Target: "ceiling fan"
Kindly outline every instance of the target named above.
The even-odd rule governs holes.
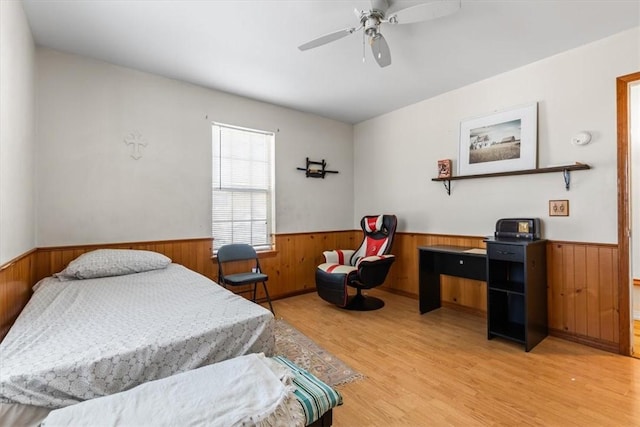
[[[319,37],[297,47],[303,51],[321,46],[340,39],[363,29],[363,39],[368,36],[374,58],[380,67],[385,67],[391,64],[391,53],[388,45],[380,30],[381,24],[406,24],[431,20],[451,14],[460,9],[460,0],[441,0],[417,5],[396,11],[387,16],[389,5],[388,0],[371,0],[371,9],[359,11],[355,8],[355,13],[359,21],[359,26],[342,29]]]

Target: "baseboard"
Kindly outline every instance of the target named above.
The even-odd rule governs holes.
[[[417,300],[420,298],[417,294],[410,292],[384,286],[377,289],[399,295],[413,299]]]
[[[560,330],[549,328],[549,335],[575,342],[595,348],[614,353],[620,354],[620,351],[618,343],[607,342],[589,337],[569,333]]]
[[[486,311],[481,310],[474,307],[470,307],[445,301],[441,301],[441,306],[454,310],[471,314],[480,317],[486,318]],[[399,295],[407,297],[412,299],[419,300],[419,296],[413,293],[405,291],[392,288],[384,287],[379,287],[380,290]]]
[[[454,310],[470,314],[476,316],[484,318],[488,317],[486,311],[481,310],[474,307],[470,307],[445,301],[441,301],[441,306]]]
[[[317,292],[315,287],[313,288],[308,288],[284,293],[272,298],[272,301],[274,301],[287,298],[305,294]],[[267,302],[266,297],[264,298],[258,298],[257,301],[259,303],[265,303]]]

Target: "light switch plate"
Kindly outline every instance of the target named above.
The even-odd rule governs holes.
[[[569,216],[569,200],[549,200],[549,216]]]

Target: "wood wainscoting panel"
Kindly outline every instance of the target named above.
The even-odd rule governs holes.
[[[566,242],[549,242],[547,246],[549,327],[552,334],[568,339],[590,343],[594,346],[616,352],[619,341],[618,278],[618,250],[616,245]]]
[[[551,241],[547,243],[548,277],[548,307],[550,334],[617,353],[620,339],[618,280],[618,245]],[[166,241],[39,248],[5,265],[0,272],[0,337],[6,332],[30,297],[31,287],[39,280],[64,269],[69,262],[83,253],[98,248],[125,248],[157,251],[166,255],[172,260],[217,281],[217,263],[211,255],[212,238]],[[355,249],[361,242],[362,234],[360,230],[281,234],[274,235],[275,251],[259,254],[264,272],[269,275],[268,287],[272,300],[315,290],[315,269],[324,261],[322,251],[336,249]],[[399,232],[395,235],[392,252],[397,257],[384,286],[387,291],[418,298],[418,246],[450,245],[486,248],[482,237],[454,236]],[[486,316],[486,282],[442,276],[441,295],[443,305]],[[264,298],[261,288],[257,297]]]
[[[32,269],[35,252],[35,249],[15,259],[0,267],[0,341],[2,340],[29,299],[31,295],[31,288],[33,284],[33,269]]]
[[[202,238],[200,239],[190,239],[150,242],[137,242],[110,244],[99,244],[59,247],[38,248],[35,255],[35,282],[39,280],[61,271],[73,260],[84,253],[98,249],[124,249],[147,250],[161,253],[172,259],[174,263],[181,264],[212,279],[214,271],[211,260],[212,238]]]
[[[358,230],[279,234],[274,236],[275,251],[259,255],[263,271],[269,276],[268,287],[271,298],[276,299],[315,290],[315,268],[324,261],[322,251],[337,249],[356,249],[362,241],[362,232]],[[64,269],[69,262],[86,252],[101,248],[150,250],[165,254],[174,261],[217,281],[218,272],[216,260],[211,257],[212,242],[210,238],[166,241],[102,244],[40,248],[35,253],[34,283]],[[418,296],[418,246],[433,245],[455,245],[473,247],[484,247],[483,238],[477,237],[418,234],[414,233],[396,233],[392,253],[397,256],[385,286],[389,290],[414,297]],[[444,302],[482,314],[486,311],[486,289],[484,282],[443,276],[442,293]],[[264,292],[258,288],[258,299],[264,299]]]

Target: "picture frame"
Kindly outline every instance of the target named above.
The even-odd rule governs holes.
[[[438,178],[447,178],[451,177],[452,165],[452,161],[449,159],[443,159],[437,161],[438,167]]]
[[[460,133],[458,171],[459,175],[477,175],[522,170],[535,169],[537,165],[537,102],[478,117],[462,120],[460,127]]]

